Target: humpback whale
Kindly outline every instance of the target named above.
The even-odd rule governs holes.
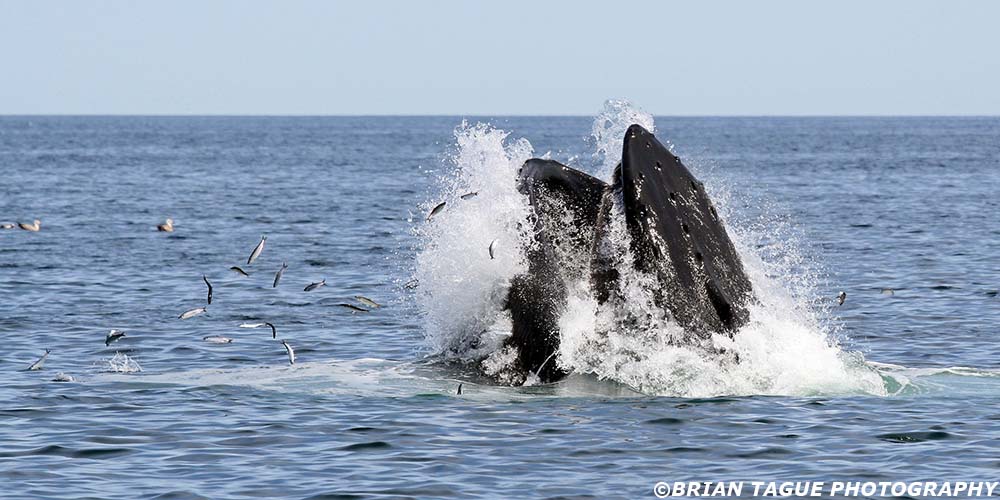
[[[529,223],[534,241],[526,249],[527,271],[511,279],[506,305],[511,317],[512,332],[503,346],[516,352],[513,370],[524,380],[532,374],[543,382],[556,381],[567,374],[552,359],[559,348],[560,336],[558,321],[567,304],[569,283],[588,279],[599,305],[613,307],[625,299],[618,290],[619,277],[614,263],[624,256],[609,243],[611,224],[623,217],[629,240],[628,253],[636,270],[650,277],[652,302],[686,331],[683,342],[696,343],[719,333],[731,336],[749,320],[747,305],[752,298],[751,283],[719,215],[704,188],[679,159],[650,132],[636,124],[626,130],[621,157],[610,184],[552,160],[530,159],[521,167],[518,177],[518,191],[526,196],[530,210]]]

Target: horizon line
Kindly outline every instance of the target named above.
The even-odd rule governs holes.
[[[504,114],[482,113],[404,113],[397,114],[385,113],[340,114],[251,113],[74,113],[0,113],[0,118],[37,117],[120,117],[209,118],[216,117],[221,118],[262,117],[285,118],[368,118],[391,117],[418,118],[449,117],[546,118],[593,118],[597,114],[533,114],[511,113]],[[653,117],[676,118],[999,118],[1000,114],[863,114],[661,114],[651,113]]]

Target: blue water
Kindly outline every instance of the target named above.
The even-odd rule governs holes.
[[[425,322],[411,290],[403,290],[422,242],[412,234],[448,170],[458,117],[259,118],[85,117],[1,117],[0,122],[0,223],[41,219],[42,231],[0,230],[0,331],[6,343],[0,362],[0,470],[5,498],[363,498],[367,497],[594,498],[651,497],[654,482],[682,480],[992,480],[1000,467],[1000,330],[1000,118],[657,118],[657,130],[699,174],[724,181],[736,220],[785,225],[804,261],[794,264],[814,276],[817,309],[844,289],[848,301],[823,315],[832,337],[882,371],[886,395],[816,391],[808,394],[690,398],[647,395],[583,373],[556,385],[516,388],[493,386],[469,368],[426,360]],[[591,118],[480,118],[530,141],[536,153],[589,161]],[[298,354],[294,367],[268,329],[237,329],[241,321],[271,321]],[[205,304],[204,274],[214,283],[209,314],[181,321],[179,313]],[[359,294],[385,305],[367,314],[337,306]],[[246,258],[263,233],[269,238],[261,258],[247,267]],[[116,372],[115,353],[128,356],[142,372]],[[128,337],[106,348],[103,337],[111,327],[125,330]],[[52,351],[41,371],[23,371],[47,349]],[[201,341],[207,335],[226,335],[235,342],[221,345]],[[270,285],[282,261],[289,265],[278,288]],[[169,216],[176,222],[173,234],[154,231]],[[325,278],[328,286],[306,294],[302,287]],[[234,264],[248,269],[248,279],[227,271]],[[75,377],[75,383],[51,381],[59,372]]]

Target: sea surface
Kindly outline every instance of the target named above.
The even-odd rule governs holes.
[[[765,279],[795,290],[796,300],[818,318],[810,330],[865,370],[877,387],[842,383],[793,358],[769,366],[748,390],[726,393],[735,381],[679,391],[667,366],[656,374],[664,390],[641,390],[611,376],[579,373],[558,384],[517,387],[496,386],[471,367],[436,358],[421,284],[406,288],[429,244],[420,229],[456,165],[456,127],[483,122],[530,142],[532,152],[597,170],[591,117],[7,117],[0,117],[0,223],[41,219],[41,232],[0,229],[0,481],[2,498],[299,498],[652,498],[654,482],[743,480],[896,481],[998,480],[1000,467],[1000,118],[656,118],[656,132],[701,176],[724,188],[731,230],[760,237],[746,251],[761,259],[789,260]],[[209,313],[180,321],[181,312],[206,305],[205,275],[214,287]],[[342,306],[361,294],[384,306],[362,313]],[[263,234],[268,237],[260,259],[248,265],[246,259]],[[273,322],[277,340],[268,328],[238,328],[242,322]],[[109,329],[126,330],[126,338],[105,346]],[[26,371],[47,349],[52,350],[40,371]],[[282,338],[295,348],[296,363],[290,366]],[[277,288],[271,285],[283,262],[289,266]],[[204,341],[215,334],[234,339],[225,345]],[[305,285],[326,279],[326,287],[304,293]],[[170,216],[175,232],[155,231]],[[834,302],[839,291],[848,293],[842,307]],[[808,387],[774,381],[810,380]],[[460,209],[452,201],[441,220]],[[249,278],[228,270],[241,265]],[[61,372],[75,381],[55,382]]]

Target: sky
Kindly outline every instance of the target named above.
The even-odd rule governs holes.
[[[657,115],[998,115],[1000,109],[1000,2],[974,1],[625,1],[346,1],[0,1],[0,114],[473,115],[593,115],[606,99],[623,98]]]

